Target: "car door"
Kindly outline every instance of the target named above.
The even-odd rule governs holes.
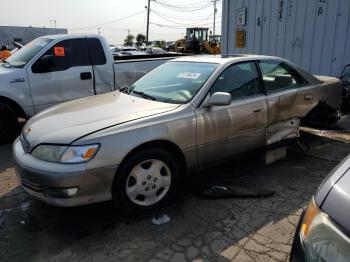
[[[299,119],[312,109],[316,100],[313,94],[312,87],[308,85],[307,81],[294,69],[284,62],[272,60],[261,60],[259,64],[260,69],[267,97],[268,107],[268,116],[267,144],[272,144],[280,141],[284,139],[296,137],[299,135]]]
[[[88,48],[89,56],[89,64],[92,65],[93,74],[94,82],[94,88],[95,94],[100,94],[108,92],[115,90],[114,76],[113,63],[108,61],[106,57],[105,52],[101,43],[100,39],[96,38],[87,38],[83,40]]]
[[[216,92],[226,92],[231,94],[232,100],[231,104],[226,106],[215,106],[207,107],[203,104],[196,109],[197,127],[197,143],[198,161],[201,167],[225,158],[249,151],[255,148],[265,145],[266,140],[266,135],[265,130],[267,122],[267,105],[266,100],[256,66],[254,62],[245,62],[231,65],[223,71],[211,87],[208,96]]]
[[[90,96],[95,94],[94,89],[93,74],[92,67],[89,63],[87,52],[83,44],[81,39],[69,39],[57,43],[47,51],[30,67],[27,70],[28,77],[35,111],[38,112],[46,108],[59,103],[84,97]],[[46,62],[45,67],[41,64],[44,58]]]

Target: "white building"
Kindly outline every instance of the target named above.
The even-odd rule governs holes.
[[[17,42],[22,44],[26,44],[36,38],[42,36],[46,35],[61,34],[67,34],[67,29],[55,28],[49,28],[41,27],[43,28],[35,27],[29,27],[7,26],[0,26],[0,48],[3,44],[4,45],[11,49],[14,48],[12,42]]]
[[[319,74],[335,76],[339,76],[344,66],[350,63],[350,0],[223,0],[222,29],[222,54],[248,53],[274,55],[283,57],[292,61],[313,74]]]

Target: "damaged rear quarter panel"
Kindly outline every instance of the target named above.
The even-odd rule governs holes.
[[[267,140],[268,145],[276,143],[286,139],[294,138],[299,136],[299,131],[300,119],[306,117],[311,110],[315,108],[320,104],[326,104],[335,110],[339,108],[342,100],[342,87],[340,81],[335,78],[325,77],[316,77],[317,80],[304,87],[289,89],[270,94],[267,95],[267,101],[269,109],[268,113],[269,115],[268,119]]]

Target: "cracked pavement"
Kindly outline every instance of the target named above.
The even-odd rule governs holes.
[[[195,174],[184,182],[184,187],[173,204],[157,212],[171,216],[171,222],[157,227],[151,223],[152,214],[130,217],[121,217],[109,202],[74,208],[59,208],[46,205],[26,195],[17,185],[11,161],[10,146],[0,146],[0,256],[2,261],[73,261],[236,261],[288,261],[295,229],[302,211],[323,179],[338,162],[350,152],[350,145],[337,142],[324,142],[317,138],[307,134],[308,149],[306,153],[301,152],[294,144],[289,147],[286,159],[265,167],[254,154]],[[270,197],[209,199],[198,193],[208,185],[226,185],[229,184],[253,187],[257,190],[264,189],[274,190],[275,194]]]

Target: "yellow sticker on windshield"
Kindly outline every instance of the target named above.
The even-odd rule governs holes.
[[[181,72],[183,73],[179,73],[176,77],[178,78],[193,79],[198,79],[200,77],[201,73],[185,72]]]

